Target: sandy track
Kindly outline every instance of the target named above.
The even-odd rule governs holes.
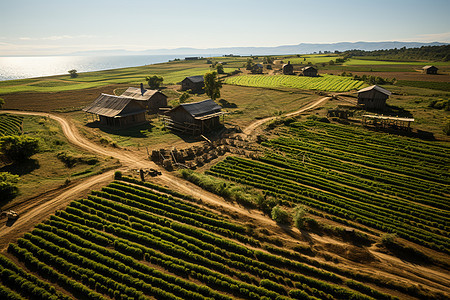
[[[258,211],[252,211],[225,201],[224,199],[212,193],[208,192],[189,182],[181,179],[167,172],[153,162],[140,155],[109,147],[104,147],[91,142],[80,134],[75,126],[64,117],[50,113],[8,110],[0,110],[0,112],[5,113],[40,116],[47,117],[57,121],[61,126],[64,134],[69,142],[92,153],[117,158],[125,167],[130,169],[139,168],[151,168],[159,170],[164,173],[156,180],[162,184],[177,189],[183,193],[188,194],[201,199],[212,204],[221,206],[226,209],[237,212],[243,215],[257,220],[263,222],[269,226],[276,226],[275,222]],[[10,227],[6,226],[3,221],[0,227],[0,249],[4,249],[9,242],[19,237],[24,233],[32,229],[37,223],[42,221],[57,210],[63,208],[71,201],[86,194],[86,191],[91,189],[95,186],[99,186],[112,180],[114,170],[105,173],[87,178],[53,198],[45,201],[31,201],[20,206],[18,211],[21,215],[19,219]],[[297,111],[288,114],[285,116],[293,116],[318,106],[330,97],[324,97]],[[254,122],[244,129],[244,133],[250,134],[258,127],[276,117],[270,117]]]
[[[313,102],[302,108],[296,111],[283,115],[285,117],[292,117],[302,113],[315,107],[319,105],[323,102],[331,98],[329,97],[325,97]],[[253,133],[254,130],[258,127],[269,121],[276,119],[279,116],[274,116],[272,117],[268,117],[254,122],[245,128],[243,129],[243,133],[248,135]]]

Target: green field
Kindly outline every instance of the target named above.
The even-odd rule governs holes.
[[[0,255],[0,293],[10,299],[30,298],[35,299],[149,299],[368,299],[394,299],[378,289],[392,289],[420,297],[422,291],[374,276],[340,268],[332,263],[317,260],[301,253],[301,249],[294,251],[276,245],[265,237],[228,217],[219,215],[196,204],[194,199],[150,183],[144,183],[125,177],[98,191],[93,191],[87,198],[72,202],[64,211],[59,211],[16,242],[9,245],[7,256]]]
[[[55,92],[75,90],[80,90],[104,86],[121,84],[138,85],[145,82],[145,77],[151,75],[159,75],[164,77],[164,84],[176,84],[180,82],[187,76],[202,75],[211,70],[205,59],[190,62],[182,61],[175,61],[168,63],[164,63],[138,67],[126,68],[82,73],[76,78],[70,78],[69,74],[56,76],[6,81],[0,82],[1,94],[25,92]],[[224,68],[225,73],[234,71],[232,60],[229,60],[228,64]],[[238,65],[241,66],[240,59]]]
[[[258,161],[236,157],[228,157],[211,168],[207,174],[223,178],[263,190],[265,195],[273,197],[285,206],[292,207],[298,204],[303,204],[310,208],[310,213],[374,233],[373,228],[382,232],[395,233],[405,239],[442,252],[450,253],[449,223],[450,207],[448,200],[450,189],[450,176],[447,169],[450,164],[450,146],[408,138],[396,137],[381,133],[373,133],[362,128],[309,121],[305,123],[292,123],[280,132],[280,137],[263,143],[265,155]]]
[[[344,92],[345,91],[356,90],[366,85],[364,82],[355,80],[351,78],[331,75],[324,75],[320,77],[307,77],[301,76],[279,75],[270,76],[262,75],[243,75],[227,78],[224,82],[227,84],[256,87],[273,88],[293,88],[313,90],[332,91]]]
[[[0,136],[13,135],[21,134],[22,133],[23,121],[23,117],[21,116],[12,115],[8,114],[0,114]]]

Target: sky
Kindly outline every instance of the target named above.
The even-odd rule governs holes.
[[[123,49],[133,51],[140,51],[148,49],[168,49],[184,47],[200,48],[295,45],[301,43],[326,43],[368,41],[385,41],[450,42],[450,0],[356,0],[308,0],[277,0],[273,1],[259,0],[192,0],[188,1],[170,0],[71,0],[0,0],[0,56],[19,55],[51,55],[66,54],[78,51]]]

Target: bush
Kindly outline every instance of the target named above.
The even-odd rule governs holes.
[[[444,124],[443,131],[448,137],[450,134],[450,118],[449,119],[448,118]]]
[[[39,151],[39,139],[35,138],[29,137],[23,135],[21,136],[5,136],[0,139],[0,151],[4,156],[13,161],[17,161],[27,159]]]
[[[73,69],[71,70],[69,70],[68,73],[69,73],[71,78],[77,78],[78,76],[77,70]]]
[[[152,89],[158,89],[161,85],[163,81],[163,77],[162,76],[154,75],[152,76],[148,76],[144,79],[148,82],[148,86]]]
[[[122,172],[120,171],[116,171],[114,174],[114,179],[117,179],[118,180],[122,178]]]
[[[0,172],[0,202],[5,201],[11,200],[13,198],[18,194],[18,191],[17,184],[19,180],[19,176],[18,175],[14,175],[8,172]]]
[[[289,214],[284,210],[279,206],[281,205],[276,205],[272,210],[271,215],[272,219],[278,223],[281,224],[289,224]]]
[[[179,101],[181,103],[185,103],[188,98],[190,98],[190,96],[189,92],[185,91],[187,92],[184,92],[181,96],[180,94]]]
[[[293,219],[294,223],[295,224],[293,225],[299,229],[303,228],[304,224],[304,218],[306,214],[306,211],[304,207],[300,205],[297,205],[294,210]]]

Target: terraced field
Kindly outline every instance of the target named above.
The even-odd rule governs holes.
[[[201,207],[191,198],[150,183],[142,183],[130,178],[125,177],[98,191],[93,191],[87,198],[72,202],[64,211],[59,211],[47,221],[37,225],[33,231],[9,246],[7,255],[0,255],[0,295],[9,299],[31,298],[36,299],[132,299],[319,299],[391,299],[394,298],[378,289],[385,288],[420,296],[422,291],[374,276],[360,273],[339,267],[332,263],[322,262],[294,251],[281,248],[264,240],[241,224]]]
[[[16,135],[22,133],[23,117],[19,116],[7,114],[0,114],[0,136],[12,135]]]
[[[450,174],[447,169],[450,164],[450,147],[446,145],[370,132],[361,128],[317,122],[297,122],[285,127],[278,138],[262,143],[265,147],[266,154],[257,161],[238,157],[229,157],[209,169],[208,174],[263,190],[264,195],[275,198],[284,206],[293,207],[299,204],[306,205],[311,213],[376,234],[375,229],[382,232],[395,233],[399,236],[415,243],[446,253],[450,253],[450,204],[447,199],[450,192]]]
[[[293,88],[313,90],[331,91],[342,92],[358,89],[366,85],[363,81],[354,80],[349,77],[345,77],[329,75],[324,75],[320,77],[291,76],[287,75],[275,75],[271,76],[265,75],[243,75],[227,78],[225,81],[226,84],[246,86],[270,88]]]

